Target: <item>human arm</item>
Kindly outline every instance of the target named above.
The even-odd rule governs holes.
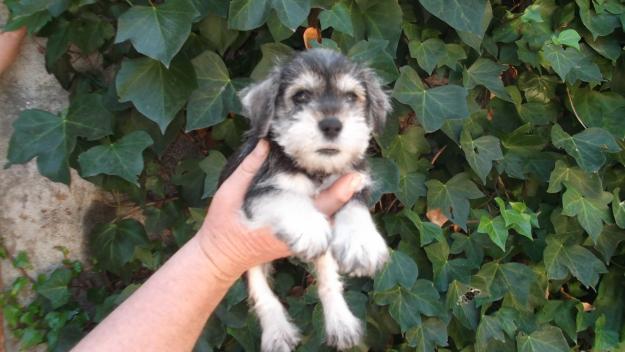
[[[21,43],[26,33],[26,28],[21,28],[15,31],[7,32],[0,33],[0,75],[8,68],[18,55]]]
[[[284,243],[276,239],[268,227],[251,231],[240,223],[239,214],[246,190],[256,172],[262,164],[268,152],[268,144],[262,140],[255,149],[223,184],[215,195],[200,231],[173,256],[134,293],[91,332],[75,347],[74,351],[191,351],[206,321],[231,286],[242,273],[253,266],[289,255],[289,249]],[[316,198],[315,203],[318,208],[329,216],[338,210],[350,198],[360,182],[359,176],[354,174],[343,177]]]

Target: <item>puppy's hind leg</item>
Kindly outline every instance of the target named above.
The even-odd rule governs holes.
[[[362,332],[362,326],[360,320],[353,315],[348,306],[343,295],[343,286],[338,271],[338,265],[329,251],[314,261],[314,263],[317,274],[318,292],[323,308],[325,322],[326,338],[328,344],[335,347],[340,350],[348,349],[360,343]]]
[[[252,268],[247,271],[249,295],[252,302],[252,307],[258,318],[262,329],[261,348],[262,352],[291,352],[300,341],[300,334],[298,329],[290,320],[287,311],[270,288],[267,278],[270,264],[264,264]]]

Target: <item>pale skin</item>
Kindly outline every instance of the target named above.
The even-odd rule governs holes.
[[[276,238],[270,228],[250,229],[241,223],[240,211],[246,190],[265,159],[269,148],[267,141],[261,141],[254,150],[228,179],[220,187],[212,201],[202,227],[197,234],[174,255],[135,292],[81,341],[72,351],[191,351],[204,325],[231,285],[248,269],[257,265],[290,255],[288,247]],[[329,188],[318,195],[315,200],[315,206],[329,217],[341,208],[352,196],[362,181],[358,174],[348,174],[339,179]]]
[[[10,32],[6,32],[0,33],[0,75],[8,68],[18,55],[21,43],[26,33],[26,28],[22,28],[15,31]]]

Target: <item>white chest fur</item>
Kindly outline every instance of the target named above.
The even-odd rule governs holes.
[[[317,196],[315,195],[331,186],[341,175],[335,174],[327,176],[320,184],[303,174],[280,173],[275,175],[269,180],[263,182],[263,185],[270,185],[279,189],[311,197]],[[361,173],[360,174],[363,180],[360,187],[355,191],[357,192],[370,185],[371,185],[371,179],[367,174]]]

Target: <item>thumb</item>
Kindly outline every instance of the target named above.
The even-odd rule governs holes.
[[[269,143],[265,140],[260,140],[252,152],[248,155],[227,180],[226,179],[218,191],[218,193],[225,194],[224,198],[229,200],[231,204],[236,207],[239,207],[252,180],[264,162],[269,151]]]
[[[337,211],[346,203],[350,200],[355,192],[361,188],[362,184],[362,176],[357,173],[352,173],[343,176],[333,183],[334,184],[327,189],[321,192],[315,199],[314,203],[316,208],[328,216],[332,216]]]

